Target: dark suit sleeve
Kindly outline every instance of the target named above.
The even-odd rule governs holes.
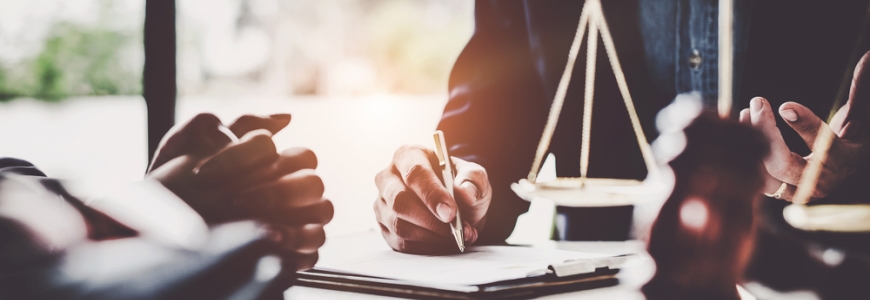
[[[513,230],[518,215],[528,210],[529,203],[518,198],[510,189],[510,184],[527,176],[534,156],[534,152],[541,135],[550,103],[544,96],[541,81],[537,74],[530,54],[525,12],[522,1],[477,1],[475,5],[475,30],[470,40],[458,58],[451,73],[449,84],[449,99],[438,127],[444,131],[452,155],[477,163],[486,168],[493,188],[492,203],[488,211],[486,225],[479,237],[482,243],[502,242]]]
[[[47,177],[44,173],[38,169],[31,163],[27,161],[19,159],[6,157],[2,157],[0,160],[0,173],[12,173],[22,175],[28,175],[32,176]]]

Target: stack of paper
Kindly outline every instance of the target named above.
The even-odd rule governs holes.
[[[593,273],[596,267],[607,267],[616,268],[624,257],[610,255],[567,251],[562,250],[504,246],[481,246],[469,247],[464,254],[437,256],[427,256],[407,254],[396,252],[388,247],[379,234],[373,231],[363,234],[357,234],[331,239],[320,249],[320,259],[315,269],[342,274],[357,275],[382,278],[385,282],[396,283],[445,290],[468,292],[478,291],[480,285],[532,277],[545,276],[559,270],[583,270]]]

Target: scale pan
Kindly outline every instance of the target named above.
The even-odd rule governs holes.
[[[512,190],[521,198],[527,201],[537,198],[545,198],[553,201],[557,206],[574,207],[593,207],[626,206],[652,199],[666,192],[660,185],[647,183],[637,180],[623,179],[581,178],[558,178],[550,181],[533,183],[525,179],[511,185]]]

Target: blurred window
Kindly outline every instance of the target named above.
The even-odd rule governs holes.
[[[132,95],[141,94],[141,76],[144,57],[142,43],[142,34],[144,18],[144,0],[0,0],[0,82],[0,101],[23,97],[31,97],[52,101],[56,101],[72,96],[97,95]]]
[[[471,33],[473,2],[464,0],[190,0],[178,0],[178,75],[180,96],[201,95],[257,95],[280,96],[303,95],[444,94],[452,65]],[[141,94],[141,75],[144,58],[142,39],[145,0],[0,0],[0,76],[0,101],[23,97],[54,101],[76,96]]]
[[[179,91],[181,95],[224,95],[231,94],[281,96],[315,94],[329,95],[406,94],[446,94],[448,74],[454,61],[470,36],[473,27],[472,18],[473,0],[324,0],[312,1],[290,0],[179,0],[178,38],[179,58]]]

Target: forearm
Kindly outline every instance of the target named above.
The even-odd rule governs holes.
[[[549,105],[531,55],[523,2],[477,1],[475,9],[475,32],[456,62],[450,77],[450,97],[437,129],[444,131],[451,154],[462,159],[479,164],[486,169],[492,190],[492,200],[487,212],[483,229],[479,234],[478,243],[501,243],[512,231],[518,215],[528,210],[528,203],[519,199],[510,189],[510,184],[526,176],[544,125]]]

